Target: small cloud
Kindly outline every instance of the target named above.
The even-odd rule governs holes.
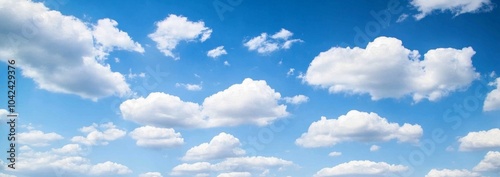
[[[335,152],[332,152],[328,154],[330,157],[334,157],[342,155],[342,153],[340,152],[333,151]]]
[[[307,96],[303,95],[295,95],[297,96],[289,97],[284,97],[285,102],[289,104],[293,104],[296,105],[307,102],[310,99]]]
[[[294,68],[290,68],[288,72],[287,73],[287,77],[293,75],[295,70]]]
[[[189,42],[198,41],[203,42],[207,40],[210,36],[213,30],[207,27],[206,27],[204,22],[200,21],[194,22],[187,19],[187,17],[170,14],[170,15],[163,20],[156,22],[156,28],[155,32],[147,36],[157,43],[156,47],[167,57],[171,57],[175,60],[181,59],[176,55],[172,52],[180,42]]]
[[[182,87],[186,89],[186,90],[193,91],[198,91],[202,90],[202,83],[198,84],[188,84],[180,83],[176,83],[175,86],[178,87]]]
[[[226,66],[230,66],[230,63],[228,61],[224,61],[224,65]]]
[[[32,129],[28,132],[25,132],[19,133],[19,143],[24,144],[32,146],[47,146],[51,144],[49,143],[55,141],[59,140],[64,139],[63,136],[53,132],[49,133],[45,133],[41,131]]]
[[[120,63],[120,59],[116,57],[114,58],[115,62],[116,63]]]
[[[402,14],[398,17],[398,18],[396,22],[399,23],[400,23],[406,20],[409,15],[404,13]]]
[[[293,43],[302,42],[304,41],[300,39],[289,39],[293,34],[293,33],[287,30],[282,28],[281,30],[273,35],[270,36],[266,33],[261,33],[261,35],[255,37],[244,43],[244,46],[248,48],[249,51],[256,51],[261,54],[267,54],[276,51],[280,49],[289,49],[292,45]]]
[[[134,79],[138,77],[143,78],[146,76],[145,73],[142,72],[138,74],[136,73],[132,73],[131,67],[129,70],[129,74],[126,76],[130,79]]]
[[[380,146],[374,145],[373,144],[370,148],[370,151],[373,152],[378,151],[380,148]]]
[[[224,48],[224,46],[218,46],[218,47],[207,52],[207,56],[211,57],[212,58],[216,58],[222,55],[226,55],[227,53],[227,52]]]
[[[110,142],[108,141],[113,141],[123,137],[127,133],[123,130],[118,129],[112,122],[107,122],[109,123],[101,124],[99,125],[94,123],[90,126],[80,128],[79,131],[88,135],[84,136],[76,136],[71,139],[72,142],[88,145],[106,145]]]
[[[132,139],[136,140],[136,145],[143,147],[156,148],[167,148],[177,146],[184,144],[184,140],[182,137],[182,135],[171,128],[159,128],[151,126],[144,126],[135,129],[131,132],[129,134]]]

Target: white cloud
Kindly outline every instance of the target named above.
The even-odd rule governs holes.
[[[276,39],[282,39],[286,40],[292,36],[293,36],[293,33],[287,30],[282,28],[280,31],[271,36],[271,38]]]
[[[287,77],[293,75],[295,70],[294,68],[290,68],[288,72],[287,73]]]
[[[0,177],[17,177],[15,175],[11,175],[2,173],[0,171]]]
[[[52,152],[59,154],[77,154],[83,151],[83,150],[79,144],[68,144],[60,148],[55,148],[57,149],[52,148]]]
[[[0,29],[3,33],[0,33],[0,48],[4,49],[0,53],[0,58],[5,61],[9,58],[15,58],[17,67],[21,69],[23,76],[33,79],[39,88],[52,92],[78,95],[83,98],[95,100],[105,97],[114,95],[119,96],[124,96],[130,93],[130,89],[124,78],[120,73],[111,71],[110,65],[104,64],[100,64],[96,59],[96,49],[94,45],[94,37],[91,28],[80,20],[72,16],[66,16],[57,11],[50,10],[41,3],[37,3],[29,1],[6,0],[0,2],[0,6],[9,7],[3,9],[0,13]]]
[[[7,116],[9,113],[8,111],[4,109],[0,109],[0,121],[7,121],[7,119],[8,121]]]
[[[99,125],[94,123],[91,126],[83,127],[79,131],[88,135],[84,136],[76,136],[71,139],[72,142],[79,143],[87,145],[106,145],[110,142],[108,141],[113,141],[122,137],[127,133],[123,130],[117,129],[115,125],[111,122],[108,123]]]
[[[129,74],[126,76],[130,79],[134,79],[138,77],[142,78],[146,77],[146,74],[142,72],[138,74],[136,73],[132,73],[132,69],[130,67],[129,70]]]
[[[248,50],[252,51],[256,51],[259,53],[264,54],[273,52],[280,49],[289,49],[292,45],[294,43],[299,42],[303,42],[302,40],[298,39],[289,39],[293,34],[293,33],[287,30],[282,28],[281,30],[270,37],[269,38],[267,33],[262,33],[259,36],[255,37],[244,43],[244,46],[248,48]]]
[[[496,151],[490,151],[485,155],[484,159],[481,160],[480,163],[473,168],[474,171],[486,172],[487,171],[500,172],[500,152]]]
[[[184,144],[184,140],[181,135],[181,134],[170,128],[160,128],[149,126],[145,126],[134,129],[129,135],[136,141],[137,146],[156,148],[165,148],[177,146]]]
[[[372,145],[369,150],[372,152],[377,151],[380,149],[380,146],[374,145]]]
[[[343,155],[342,154],[341,152],[337,152],[335,151],[328,154],[328,155],[332,157],[339,156]]]
[[[174,84],[177,86],[175,87],[183,87],[187,90],[192,91],[198,91],[202,90],[202,85],[200,84],[189,84],[179,83]]]
[[[186,42],[199,41],[203,42],[209,38],[212,32],[210,28],[206,27],[204,21],[193,22],[188,20],[187,17],[179,16],[171,14],[163,20],[156,22],[157,28],[155,32],[148,35],[151,39],[157,43],[157,48],[166,56],[176,59],[180,59],[172,52],[180,42],[184,41]]]
[[[419,60],[420,56],[418,51],[411,51],[403,46],[399,39],[387,37],[379,37],[367,45],[366,49],[356,47],[352,48],[333,47],[327,51],[321,53],[314,58],[302,80],[310,85],[319,86],[322,88],[328,88],[331,93],[345,92],[355,94],[370,94],[372,100],[377,100],[383,98],[400,98],[406,95],[412,95],[415,102],[425,99],[435,101],[447,95],[451,92],[467,87],[473,81],[479,77],[479,73],[475,72],[471,59],[475,52],[471,47],[467,47],[460,50],[451,48],[441,48],[430,50],[424,55],[424,60]]]
[[[230,66],[230,63],[228,61],[224,61],[224,65],[226,66]]]
[[[262,172],[270,168],[280,168],[289,166],[293,165],[293,162],[274,157],[252,156],[250,157],[238,157],[228,158],[225,160],[219,163],[214,165],[214,168],[219,171],[232,171],[238,169],[236,170],[251,171],[257,171]]]
[[[240,140],[236,138],[232,135],[223,132],[218,135],[212,138],[211,142],[201,144],[190,149],[186,153],[182,160],[187,161],[204,161],[216,159],[221,159],[225,158],[230,157],[240,156],[245,154],[244,150],[240,148],[241,146]]]
[[[467,170],[463,169],[461,170],[457,170],[443,169],[441,170],[433,169],[424,177],[480,177],[481,175],[475,172],[471,172]]]
[[[211,171],[212,166],[213,165],[207,162],[197,162],[191,164],[185,163],[175,166],[172,170],[171,175],[175,176],[187,174],[193,174],[206,173]]]
[[[153,125],[161,127],[196,127],[206,125],[201,115],[201,106],[195,103],[183,101],[178,97],[158,92],[154,92],[149,94],[146,98],[141,97],[124,101],[120,106],[121,113],[124,119],[147,125]]]
[[[279,105],[277,101],[281,99],[281,95],[273,89],[263,80],[254,80],[247,78],[240,84],[235,84],[223,91],[221,91],[206,98],[203,103],[203,114],[209,117],[209,126],[213,127],[220,126],[234,126],[242,124],[255,124],[261,126],[267,125],[279,118],[287,116],[286,105]]]
[[[148,172],[146,173],[140,174],[139,177],[164,177],[160,174],[162,173],[156,172]]]
[[[219,163],[213,164],[206,162],[198,162],[190,164],[186,163],[177,166],[172,169],[171,175],[175,176],[184,175],[188,175],[190,176],[194,174],[204,174],[212,172],[234,172],[235,170],[242,171],[260,173],[264,172],[272,168],[276,168],[280,169],[289,166],[293,165],[293,162],[281,159],[274,157],[253,156],[249,157],[238,157],[228,158]]]
[[[116,21],[108,18],[98,20],[97,25],[93,25],[93,29],[92,33],[96,42],[96,47],[99,53],[97,58],[102,59],[106,58],[110,51],[112,51],[116,49],[121,50],[136,51],[134,52],[144,53],[144,47],[143,49],[140,43],[134,42],[131,38],[127,33],[120,30],[116,27],[118,24]]]
[[[34,146],[48,146],[51,142],[63,139],[63,137],[62,136],[58,134],[53,132],[49,133],[45,133],[41,131],[37,130],[30,130],[29,132],[25,132],[19,133],[19,143]]]
[[[459,148],[460,151],[464,151],[479,150],[491,148],[500,148],[500,139],[497,137],[500,137],[500,130],[499,128],[495,128],[487,131],[471,132],[470,132],[465,136],[459,139],[458,142],[460,143]]]
[[[500,78],[498,78],[493,82],[489,83],[489,85],[495,86],[495,89],[488,93],[484,102],[483,109],[485,111],[487,111],[500,110]]]
[[[303,95],[295,95],[297,96],[289,97],[284,97],[285,102],[290,104],[294,104],[296,105],[308,102],[309,98],[307,96]]]
[[[248,172],[230,172],[228,173],[222,173],[217,176],[218,177],[252,177],[252,174]]]
[[[402,14],[398,17],[398,18],[396,22],[399,23],[400,23],[406,20],[409,15],[404,13]]]
[[[228,54],[227,53],[227,52],[224,48],[224,46],[219,46],[207,52],[207,56],[211,57],[212,58],[216,58],[222,55]]]
[[[90,169],[89,173],[92,175],[123,175],[132,173],[132,171],[127,167],[123,165],[116,163],[108,161],[105,161],[107,162],[97,164],[92,166]]]
[[[325,117],[321,117],[321,120],[312,123],[307,132],[302,134],[302,136],[295,141],[296,144],[303,147],[317,147],[332,146],[342,142],[349,141],[372,142],[377,142],[388,141],[396,138],[400,142],[407,142],[414,143],[418,142],[423,133],[421,126],[417,124],[413,125],[406,123],[401,126],[397,123],[389,123],[386,118],[381,117],[375,113],[360,112],[355,110],[351,110],[345,115],[338,117],[338,119],[328,119]]]
[[[43,152],[38,152],[26,146],[23,146],[23,150],[19,152],[18,162],[16,162],[16,168],[22,171],[16,170],[16,173],[20,174],[24,174],[27,176],[66,176],[70,174],[78,176],[94,176],[107,175],[112,176],[129,174],[133,172],[127,167],[121,164],[108,161],[102,163],[92,164],[89,159],[88,159],[77,154],[82,153],[82,149],[78,145],[70,144],[62,147]],[[68,150],[74,150],[70,153],[64,153]]]
[[[433,12],[438,11],[444,12],[445,11],[449,11],[456,16],[466,13],[473,13],[489,11],[493,9],[493,5],[490,0],[463,0],[459,1],[451,0],[413,0],[410,2],[420,13],[414,16],[418,20],[422,19]]]
[[[287,116],[286,105],[279,105],[278,102],[281,98],[280,94],[267,85],[266,81],[260,80],[255,81],[247,78],[240,84],[235,84],[224,90],[210,96],[205,99],[202,105],[195,103],[182,101],[179,97],[174,96],[163,93],[152,93],[146,98],[142,97],[125,101],[119,106],[124,119],[133,121],[142,124],[159,126],[160,127],[193,127],[202,128],[228,126],[234,126],[244,124],[255,124],[261,126],[267,125],[277,119]]]
[[[363,177],[361,176],[379,177],[386,176],[391,174],[400,173],[408,170],[408,167],[402,165],[398,165],[390,164],[383,162],[374,162],[364,160],[366,161],[352,161],[345,163],[340,164],[336,166],[329,168],[324,168],[317,172],[313,177],[322,177],[345,176],[350,176]]]

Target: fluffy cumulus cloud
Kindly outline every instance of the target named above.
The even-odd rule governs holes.
[[[295,142],[298,145],[304,147],[317,147],[332,146],[338,143],[349,141],[372,142],[381,142],[396,139],[400,142],[404,142],[417,143],[423,134],[421,126],[417,124],[413,125],[407,123],[400,125],[397,123],[389,123],[386,118],[381,117],[375,113],[370,113],[351,110],[345,115],[338,117],[338,119],[328,119],[322,116],[321,120],[312,123],[307,132],[302,134]]]
[[[179,43],[183,41],[187,42],[198,41],[203,42],[209,38],[212,32],[210,28],[206,27],[204,22],[200,21],[196,22],[190,21],[185,17],[171,14],[164,19],[164,20],[156,22],[156,30],[152,33],[147,36],[157,43],[156,47],[166,56],[171,57],[175,59],[181,59],[173,53],[173,51]]]
[[[284,97],[284,99],[286,103],[298,105],[298,104],[307,103],[305,102],[309,101],[309,97],[308,97],[304,95],[295,95],[297,96],[289,97]]]
[[[63,136],[53,132],[49,133],[45,133],[39,130],[29,130],[31,131],[19,133],[18,138],[19,136],[19,143],[28,145],[33,146],[48,146],[51,142],[63,139]]]
[[[203,126],[205,125],[205,121],[201,115],[201,106],[195,103],[182,101],[179,97],[159,92],[154,92],[149,94],[146,98],[141,97],[134,99],[127,100],[120,105],[121,114],[125,120],[130,120],[141,124],[152,125],[156,125],[162,127],[192,127]]]
[[[106,33],[111,31],[103,31],[94,35],[92,27],[73,16],[66,16],[57,11],[51,10],[42,4],[26,0],[6,0],[0,2],[0,6],[6,7],[0,13],[0,31],[0,48],[4,49],[0,53],[0,57],[4,62],[8,59],[16,59],[16,66],[21,69],[23,76],[33,79],[39,88],[52,92],[78,95],[83,98],[95,100],[112,95],[124,96],[130,93],[130,89],[122,74],[112,71],[109,65],[99,63],[98,55],[107,55],[98,51],[99,46],[103,47],[106,40],[95,41],[94,38],[101,39],[100,35],[115,35]],[[105,43],[108,48],[105,52],[109,52],[113,49],[126,49],[119,43]],[[119,31],[121,36],[129,36],[123,32]],[[96,27],[102,26],[98,24]]]
[[[482,176],[478,173],[469,171],[464,169],[460,170],[441,169],[441,170],[436,169],[432,169],[425,177],[478,177]]]
[[[78,143],[86,145],[106,145],[110,142],[108,141],[113,141],[123,137],[127,133],[123,130],[119,129],[111,122],[103,124],[98,125],[94,123],[91,126],[83,127],[79,131],[86,134],[86,136],[76,136],[71,139],[72,142]]]
[[[253,174],[256,173],[260,173],[270,170],[268,169],[278,168],[278,169],[294,165],[293,162],[274,157],[251,156],[249,157],[236,157],[228,158],[216,164],[212,164],[208,162],[184,163],[177,166],[172,169],[171,175],[176,176],[185,175],[183,176],[205,175],[216,172],[219,173],[226,173],[235,172],[236,170],[248,172]]]
[[[474,171],[487,172],[487,171],[494,172],[500,172],[500,152],[496,151],[490,151],[485,155],[484,159],[481,160],[480,163],[473,168]]]
[[[139,177],[164,177],[160,174],[162,173],[156,172],[148,172],[146,173],[140,174]]]
[[[160,128],[149,126],[145,126],[134,129],[129,135],[136,141],[137,146],[156,148],[167,148],[177,146],[184,144],[184,140],[181,135],[181,134],[170,128]]]
[[[480,12],[489,11],[493,9],[493,5],[490,0],[463,0],[459,1],[451,0],[413,0],[410,2],[420,13],[414,16],[418,20],[419,20],[436,11],[449,11],[456,16],[466,13],[473,13]]]
[[[264,54],[273,52],[277,50],[284,49],[288,49],[295,43],[300,42],[304,42],[300,39],[291,39],[289,38],[293,36],[293,33],[285,29],[281,29],[281,30],[273,35],[270,36],[266,33],[260,33],[262,34],[251,39],[244,43],[244,46],[248,48],[248,50],[252,51],[256,51],[259,53]]]
[[[202,128],[228,126],[234,126],[244,124],[255,124],[261,126],[267,125],[277,119],[287,116],[286,105],[281,105],[277,103],[281,99],[281,95],[273,89],[263,80],[253,80],[247,78],[240,84],[235,84],[224,90],[210,96],[205,99],[202,105],[196,103],[183,101],[178,97],[163,93],[152,93],[146,98],[141,97],[125,101],[119,106],[124,119],[133,121],[142,124],[159,126],[160,127],[181,127]]]
[[[421,61],[418,51],[411,51],[403,46],[399,39],[388,37],[378,37],[374,41],[369,43],[365,49],[356,47],[352,48],[335,47],[321,53],[314,58],[307,70],[306,74],[302,77],[305,82],[310,85],[326,88],[332,93],[345,92],[353,94],[363,94],[368,93],[374,101],[383,98],[400,98],[406,95],[413,95],[413,100],[417,102],[423,99],[427,99],[431,101],[435,101],[447,95],[451,92],[467,87],[473,81],[479,77],[479,73],[476,73],[471,60],[475,52],[470,46],[462,49],[444,48],[439,48],[428,51]]]
[[[488,84],[495,87],[495,89],[488,93],[484,102],[483,110],[486,111],[500,110],[500,78],[498,78],[493,82],[492,82]]]
[[[211,57],[212,58],[216,58],[222,55],[226,55],[227,53],[227,52],[224,48],[224,46],[219,46],[207,52],[207,56]]]
[[[281,117],[287,116],[286,105],[279,105],[277,101],[281,99],[281,95],[273,89],[263,80],[254,80],[247,78],[240,84],[235,84],[224,90],[210,96],[205,99],[203,103],[203,114],[210,118],[208,122],[210,126],[234,126],[242,124],[255,124],[260,126],[264,126],[269,124],[275,120]]]
[[[70,144],[59,148],[53,149],[49,151],[35,151],[29,147],[23,146],[19,154],[18,162],[16,162],[16,168],[24,170],[16,170],[16,174],[22,174],[28,176],[66,176],[70,175],[83,176],[111,176],[126,175],[132,173],[130,169],[124,165],[109,161],[107,161],[100,163],[94,164],[87,158],[83,157],[84,149],[75,144]],[[71,153],[64,153],[68,150],[72,150]],[[13,171],[8,169],[6,170]]]
[[[143,49],[140,43],[134,42],[131,38],[127,33],[122,31],[117,28],[118,23],[114,20],[106,18],[98,20],[97,24],[93,26],[93,30],[92,32],[97,44],[96,46],[98,54],[98,58],[106,58],[108,53],[116,49],[121,50],[136,51],[134,52],[144,53],[144,47]]]
[[[470,132],[465,136],[460,138],[458,141],[460,143],[459,148],[460,151],[464,151],[479,150],[491,148],[500,148],[500,139],[497,137],[500,137],[500,130],[499,128],[495,128],[487,131],[471,132]]]
[[[220,159],[230,157],[240,156],[245,154],[244,150],[240,148],[241,146],[239,139],[229,134],[223,132],[218,135],[214,137],[210,142],[201,144],[190,149],[186,153],[182,160],[189,161],[204,161],[216,159]]]
[[[313,177],[331,177],[338,176],[345,177],[343,176],[370,177],[381,177],[389,175],[394,174],[400,173],[408,170],[408,167],[402,165],[398,165],[390,164],[383,162],[374,162],[364,160],[366,161],[352,161],[340,164],[336,166],[329,168],[324,168],[317,172]]]

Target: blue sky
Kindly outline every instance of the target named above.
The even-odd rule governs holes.
[[[457,2],[449,0],[331,1],[284,1],[238,0],[186,1],[172,0],[139,2],[133,1],[88,1],[76,2],[63,0],[29,1],[0,0],[0,67],[7,68],[7,60],[15,58],[17,70],[16,92],[17,122],[17,157],[16,170],[7,168],[7,153],[0,154],[0,176],[132,176],[147,177],[172,176],[249,177],[253,176],[286,177],[388,176],[409,177],[491,177],[500,175],[500,122],[498,118],[500,107],[499,49],[500,45],[500,13],[497,2],[486,0],[469,0]],[[6,102],[0,111],[1,121],[7,122]],[[2,149],[10,144],[4,136],[0,142]],[[0,130],[6,136],[8,129],[4,124]],[[7,83],[7,76],[0,78],[0,82]],[[8,88],[2,87],[1,92],[6,93]]]

